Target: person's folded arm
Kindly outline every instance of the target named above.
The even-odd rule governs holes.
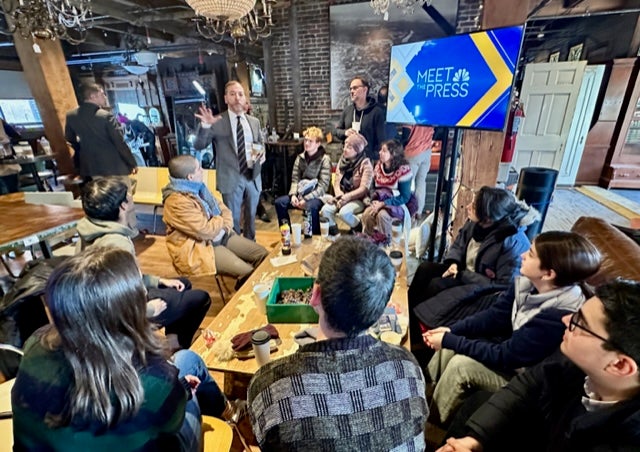
[[[511,317],[512,309],[515,296],[515,290],[513,284],[509,289],[500,293],[497,298],[490,307],[458,321],[450,326],[452,334],[468,338],[475,337],[492,337],[510,334],[512,330]]]
[[[347,193],[343,194],[342,201],[343,205],[350,201],[355,200],[363,199],[369,192],[373,178],[373,168],[370,161],[367,157],[361,164],[360,168],[362,169],[361,180],[359,186],[353,190]]]
[[[534,317],[513,333],[510,338],[499,343],[494,343],[484,339],[469,339],[449,333],[445,334],[442,343],[443,347],[468,356],[496,371],[513,372],[519,368],[535,365],[551,354],[558,348],[565,330],[560,318],[569,312],[555,309],[547,309]]]
[[[208,219],[202,208],[195,199],[180,199],[175,195],[171,195],[165,200],[164,209],[164,216],[166,222],[176,229],[189,236],[201,241],[207,241],[214,240],[228,224],[229,219],[221,214]]]
[[[384,201],[385,205],[392,206],[400,206],[406,204],[411,196],[411,173],[408,173],[409,179],[399,181],[398,184],[399,196],[394,196],[389,198]]]

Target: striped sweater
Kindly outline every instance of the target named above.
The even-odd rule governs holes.
[[[37,331],[25,344],[25,353],[12,392],[13,428],[15,445],[13,450],[58,450],[67,452],[80,451],[107,451],[112,452],[139,451],[180,450],[177,434],[183,423],[187,394],[177,377],[177,369],[160,357],[151,357],[148,366],[139,372],[145,395],[145,401],[136,415],[111,427],[107,427],[82,419],[72,419],[71,425],[52,429],[47,424],[50,419],[61,415],[69,410],[69,394],[74,384],[72,371],[62,351],[58,349],[51,350],[40,344]]]
[[[414,451],[425,449],[424,428],[428,413],[424,379],[421,369],[411,354],[404,349],[383,343],[367,335],[357,337],[321,341],[303,346],[294,354],[267,364],[258,371],[250,383],[248,395],[249,411],[255,435],[261,447],[265,450],[340,451],[353,450],[373,451],[400,450]]]

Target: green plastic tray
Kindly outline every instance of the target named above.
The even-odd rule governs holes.
[[[275,304],[281,291],[292,289],[306,289],[313,286],[314,278],[310,277],[278,277],[274,282],[266,305],[267,317],[270,323],[318,323],[318,315],[310,305],[304,304]]]

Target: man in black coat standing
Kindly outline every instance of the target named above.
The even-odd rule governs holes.
[[[359,133],[365,137],[368,143],[364,150],[367,157],[374,161],[378,161],[380,147],[385,138],[385,115],[384,111],[376,102],[375,98],[369,95],[370,86],[367,80],[363,77],[358,76],[352,79],[350,83],[350,96],[353,103],[349,105],[345,108],[335,131],[335,135],[343,141],[352,134]]]
[[[83,179],[85,183],[95,177],[116,176],[121,176],[128,187],[131,194],[135,193],[135,184],[128,175],[137,173],[137,165],[129,147],[125,142],[123,132],[115,117],[104,109],[107,105],[107,98],[102,87],[96,84],[88,84],[82,88],[83,104],[66,114],[65,137],[75,151],[73,160],[77,172]],[[128,226],[137,233],[135,211],[132,209],[127,219]]]

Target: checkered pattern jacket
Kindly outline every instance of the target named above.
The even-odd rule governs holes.
[[[383,343],[367,335],[352,338],[331,339],[302,346],[296,353],[263,366],[252,379],[248,393],[249,411],[255,435],[263,450],[344,451],[370,451],[395,450],[416,451],[425,450],[424,428],[428,414],[424,379],[421,369],[411,354],[404,349]]]

